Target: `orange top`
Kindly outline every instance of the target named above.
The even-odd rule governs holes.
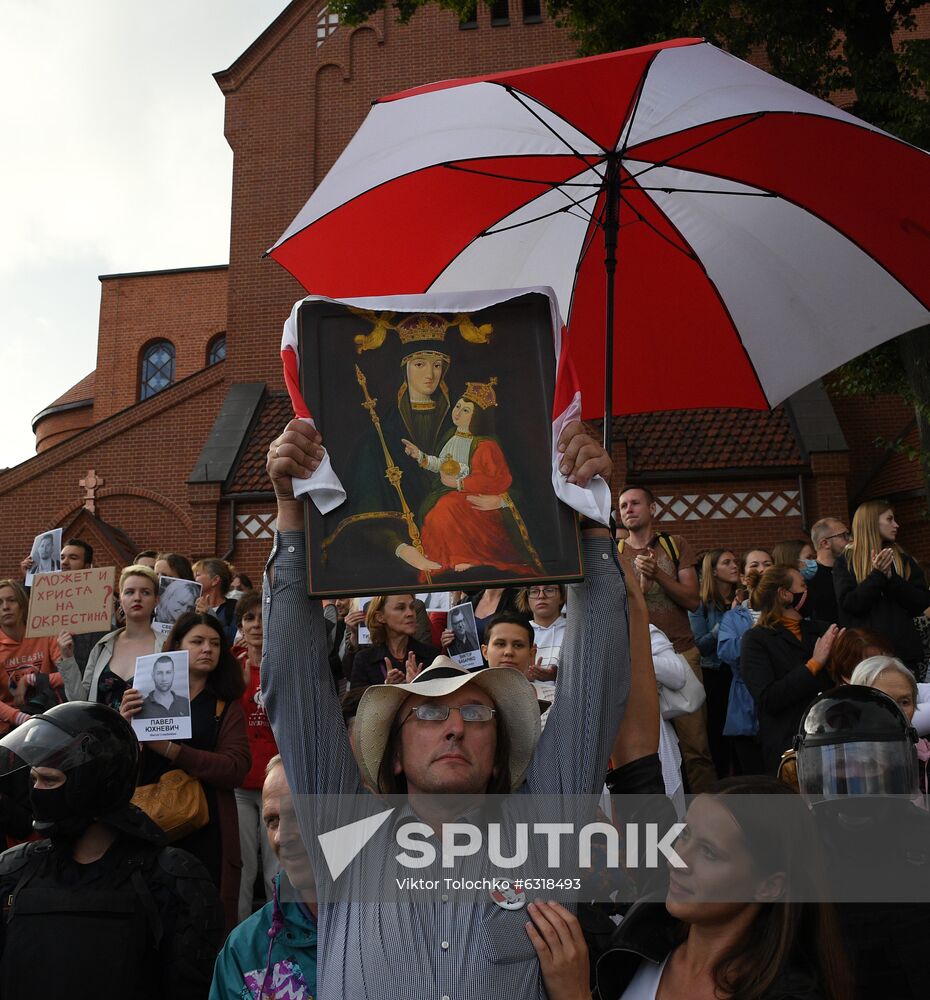
[[[14,703],[14,694],[10,684],[16,689],[26,676],[40,673],[50,675],[51,686],[59,689],[63,684],[63,678],[57,671],[57,664],[63,657],[57,640],[53,637],[24,637],[19,643],[0,629],[0,730],[7,730],[12,725],[22,721],[19,717],[22,713]]]

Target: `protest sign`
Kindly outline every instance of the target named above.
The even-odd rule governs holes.
[[[461,666],[468,669],[478,668],[485,664],[481,651],[473,607],[469,601],[450,608],[448,621],[454,637],[447,650],[449,656]]]
[[[191,738],[189,671],[189,658],[186,650],[150,654],[137,658],[133,683],[133,687],[143,695],[142,708],[132,720],[132,726],[140,742],[158,740],[185,739]]]
[[[159,579],[158,602],[152,627],[154,631],[167,636],[175,622],[184,614],[195,610],[196,603],[202,592],[202,585],[196,582],[162,575]]]
[[[358,630],[358,642],[359,646],[365,645],[369,645],[371,641],[370,636],[370,632],[368,628],[365,624],[360,624]],[[368,605],[372,599],[371,595],[357,598],[358,611],[366,612]]]
[[[33,581],[28,609],[26,635],[30,637],[56,636],[64,630],[74,634],[111,631],[115,567],[105,567],[37,574]]]
[[[61,566],[62,528],[57,528],[50,531],[41,533],[35,537],[31,550],[31,565],[26,574],[25,583],[28,588],[32,586],[36,575],[60,570]]]

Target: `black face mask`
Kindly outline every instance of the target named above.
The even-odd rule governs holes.
[[[791,592],[792,597],[791,604],[788,606],[800,612],[805,604],[808,594],[806,590],[802,592]]]
[[[68,801],[68,790],[66,784],[52,789],[39,789],[32,787],[29,793],[29,798],[34,820],[33,825],[38,832],[56,839],[75,839],[83,833],[92,822],[92,818],[75,814],[73,806]]]

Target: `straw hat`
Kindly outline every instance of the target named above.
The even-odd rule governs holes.
[[[466,671],[447,656],[440,655],[410,683],[393,685],[383,684],[370,686],[360,700],[355,719],[355,742],[359,764],[363,779],[372,788],[378,788],[378,776],[391,729],[400,706],[409,695],[414,694],[430,698],[442,698],[469,684],[474,684],[490,697],[506,728],[510,743],[510,785],[512,791],[522,783],[540,735],[540,713],[533,686],[519,670],[508,668],[486,669],[475,672]]]

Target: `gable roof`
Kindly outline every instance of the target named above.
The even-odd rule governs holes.
[[[254,421],[253,428],[228,479],[224,492],[231,495],[263,493],[273,495],[273,489],[265,468],[267,451],[271,442],[294,415],[287,392],[266,392],[260,409]]]

